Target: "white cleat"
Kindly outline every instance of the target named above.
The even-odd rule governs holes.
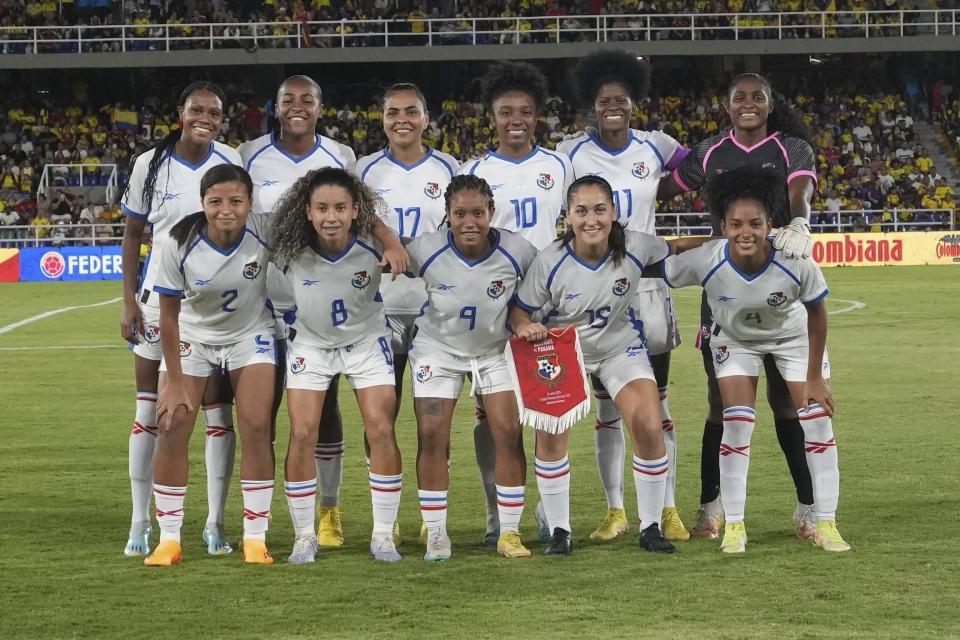
[[[148,556],[150,551],[149,540],[151,529],[150,522],[137,522],[132,524],[124,551],[124,554],[129,557]]]
[[[445,531],[438,529],[429,532],[424,560],[428,561],[439,562],[447,561],[451,556],[451,542]]]
[[[385,562],[399,562],[402,558],[395,545],[391,535],[385,536],[372,536],[370,544],[370,554],[375,560]]]
[[[311,535],[304,535],[296,538],[292,551],[288,558],[288,563],[297,565],[313,563],[315,562],[318,549],[318,541],[316,537]]]

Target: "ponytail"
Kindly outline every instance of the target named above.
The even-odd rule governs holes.
[[[206,222],[206,215],[202,210],[188,215],[175,224],[170,231],[170,235],[177,243],[178,247],[182,248],[198,235],[203,226]]]

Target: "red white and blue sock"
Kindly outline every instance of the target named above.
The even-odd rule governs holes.
[[[151,495],[153,491],[153,459],[157,439],[156,412],[157,393],[138,391],[136,395],[136,413],[128,444],[128,468],[131,487],[132,509],[131,523],[149,522],[151,518],[149,510]]]
[[[660,525],[664,503],[664,496],[668,470],[668,460],[666,456],[651,460],[640,458],[634,454],[632,462],[633,466],[633,474],[637,498],[638,511],[641,531],[654,524]]]
[[[313,535],[315,524],[315,513],[317,486],[317,478],[304,481],[285,481],[285,492],[294,530],[296,537],[307,535]]]
[[[535,457],[535,471],[538,489],[540,494],[545,516],[551,533],[554,529],[559,528],[572,532],[569,517],[570,478],[571,469],[568,457],[564,456],[561,460],[553,461],[545,461]]]
[[[320,506],[327,507],[338,507],[343,474],[344,441],[329,443],[315,443],[315,460],[320,498]]]
[[[666,453],[668,461],[668,467],[665,490],[664,503],[664,508],[675,508],[676,473],[677,463],[677,437],[674,423],[671,416],[668,403],[668,387],[660,387],[659,391],[661,422]]]
[[[180,533],[184,516],[184,506],[186,487],[177,487],[154,484],[154,498],[156,509],[156,517],[160,531],[160,542],[171,540],[180,543]]]
[[[597,419],[594,433],[596,462],[609,509],[624,509],[624,476],[623,472],[626,448],[620,411],[606,392],[594,392],[597,403]]]
[[[204,406],[203,411],[206,423],[205,458],[207,477],[208,511],[207,524],[223,525],[224,511],[234,466],[236,443],[236,437],[233,426],[232,403],[223,403]]]
[[[393,525],[397,518],[402,488],[402,474],[394,475],[380,475],[370,472],[369,477],[373,511],[373,537],[383,537],[392,535]]]
[[[723,434],[721,442],[719,464],[720,473],[721,501],[724,509],[726,522],[737,523],[744,521],[744,516],[750,455],[750,445],[752,433],[756,421],[754,408],[745,406],[734,406],[723,410]]]
[[[832,426],[832,419],[819,404],[811,404],[808,410],[800,409],[798,415],[804,433],[806,458],[812,480],[815,503],[814,507],[817,520],[835,521],[839,495],[839,484],[840,480],[837,447]]]
[[[244,539],[265,540],[266,533],[268,528],[272,498],[274,487],[274,480],[241,480],[244,520],[243,525]]]
[[[439,491],[419,490],[418,495],[423,522],[429,532],[446,532],[447,508],[447,491]]]
[[[501,535],[507,532],[519,533],[519,525],[524,508],[525,496],[525,486],[510,487],[497,484],[496,489],[500,528]]]

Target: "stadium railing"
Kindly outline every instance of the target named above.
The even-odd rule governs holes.
[[[875,38],[927,35],[958,36],[958,10],[942,9],[938,10],[853,11],[687,14],[637,14],[433,19],[349,20],[296,22],[228,23],[192,23],[137,25],[0,27],[0,52],[12,54],[39,53],[87,53],[106,49],[124,51],[167,51],[181,49],[255,48],[366,47],[518,44],[531,43],[610,42],[664,40],[686,41],[715,40]]]
[[[117,223],[102,223],[58,225],[10,225],[0,226],[0,248],[19,248],[49,246],[98,246],[120,244],[124,226],[123,222]],[[108,232],[109,235],[97,236]]]

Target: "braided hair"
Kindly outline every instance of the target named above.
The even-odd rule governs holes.
[[[453,198],[456,194],[462,191],[475,191],[482,195],[485,199],[488,210],[494,210],[494,203],[495,201],[493,191],[485,179],[474,175],[466,174],[454,176],[444,192],[445,208],[445,214],[439,228],[449,227],[449,220],[448,215],[450,211]]]
[[[482,101],[488,111],[492,110],[492,105],[495,100],[504,94],[511,91],[519,91],[527,94],[532,98],[538,113],[545,107],[549,94],[549,88],[547,80],[543,73],[531,63],[507,61],[492,65],[481,79],[481,89]]]
[[[640,61],[635,54],[620,50],[601,50],[586,56],[578,62],[571,73],[571,82],[574,96],[582,108],[587,111],[592,109],[600,88],[606,83],[616,82],[622,85],[632,101],[636,102],[646,97],[650,89],[651,71],[649,64]]]
[[[598,187],[609,201],[612,210],[614,206],[613,190],[609,182],[599,176],[590,174],[580,177],[573,182],[567,191],[566,208],[569,216],[573,208],[572,203],[576,194],[581,188],[591,186]],[[614,264],[618,267],[626,254],[626,244],[625,227],[617,220],[613,220],[608,239],[608,245]],[[575,238],[573,227],[569,224],[560,240],[562,246],[566,246]]]

